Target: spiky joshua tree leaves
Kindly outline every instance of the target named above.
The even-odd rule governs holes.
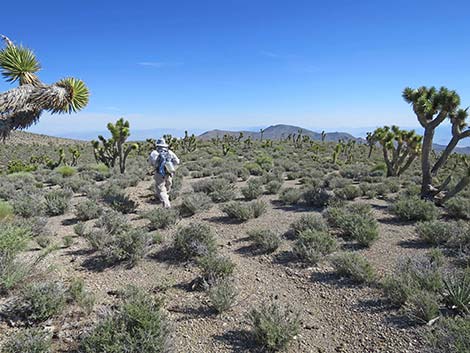
[[[387,167],[387,177],[392,176],[399,176],[408,169],[411,164],[419,154],[421,150],[421,146],[422,136],[417,135],[414,130],[409,131],[400,129],[399,127],[394,125],[390,127],[386,126],[376,129],[372,134],[368,134],[367,139],[371,146],[377,142],[381,145],[385,162]]]
[[[415,89],[409,88],[405,88],[402,95],[405,101],[411,104],[420,124],[424,129],[424,133],[422,145],[422,156],[421,160],[422,176],[421,197],[439,203],[443,203],[453,196],[470,182],[469,178],[464,176],[456,185],[453,189],[449,190],[448,186],[451,180],[451,175],[440,185],[437,186],[433,185],[433,178],[437,176],[439,169],[444,165],[459,141],[470,136],[470,130],[466,129],[467,125],[465,121],[468,115],[467,110],[459,108],[460,102],[460,97],[455,91],[442,87],[438,90],[434,87],[422,87]],[[432,165],[430,156],[432,151],[433,138],[437,127],[447,119],[449,119],[451,126],[452,138],[444,151],[435,163]]]
[[[0,70],[3,77],[9,82],[13,83],[18,82],[19,86],[0,94],[0,138],[4,139],[9,136],[10,132],[17,129],[25,129],[38,121],[42,112],[47,111],[54,113],[70,113],[79,111],[87,105],[89,100],[89,91],[83,81],[71,77],[62,79],[55,83],[48,85],[40,81],[37,74],[41,67],[34,53],[28,48],[16,45],[5,36],[1,36],[5,42],[5,46],[0,52]]]

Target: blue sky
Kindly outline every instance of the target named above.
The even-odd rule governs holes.
[[[89,107],[78,115],[45,117],[31,131],[67,136],[75,134],[90,135],[103,130],[107,122],[122,116],[130,120],[133,130],[173,129],[198,131],[215,128],[241,128],[264,126],[277,123],[293,124],[317,130],[362,131],[371,127],[393,123],[408,127],[416,126],[416,119],[410,108],[400,97],[403,87],[426,85],[446,86],[459,91],[464,106],[470,105],[470,27],[468,23],[469,3],[465,1],[403,0],[383,1],[245,0],[101,1],[29,1],[20,3],[11,1],[3,3],[0,31],[15,41],[34,49],[43,67],[39,77],[46,82],[53,82],[64,76],[75,76],[83,79],[92,91]],[[11,85],[0,82],[0,92],[9,89]]]

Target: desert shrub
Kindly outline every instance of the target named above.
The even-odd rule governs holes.
[[[468,198],[460,197],[451,198],[451,199],[445,203],[445,207],[447,212],[451,217],[461,219],[469,219],[470,217],[470,201]]]
[[[0,201],[0,221],[1,221],[5,219],[10,218],[12,217],[14,212],[13,208],[8,202],[4,201]]]
[[[88,186],[88,182],[82,178],[75,176],[75,177],[63,179],[61,183],[59,184],[65,189],[69,189],[76,193],[77,192],[81,191],[87,184]]]
[[[271,253],[275,251],[280,245],[282,241],[280,235],[268,229],[255,229],[248,232],[248,235],[251,241],[253,241],[259,252],[264,253]]]
[[[336,256],[332,259],[332,263],[336,271],[339,275],[344,276],[349,278],[356,283],[370,283],[374,281],[375,277],[375,272],[373,268],[369,262],[362,256],[355,253],[345,252]]]
[[[31,232],[28,227],[6,222],[0,222],[0,253],[10,255],[15,255],[21,251],[25,249],[31,237]]]
[[[220,280],[225,279],[230,276],[233,272],[235,265],[228,257],[221,256],[214,253],[209,253],[209,254],[202,256],[198,258],[197,263],[201,270],[201,276],[204,283],[210,286],[214,284]]]
[[[21,225],[24,226],[28,227],[31,231],[32,236],[36,236],[42,234],[45,230],[46,226],[48,222],[48,218],[39,216],[37,217],[33,217],[26,219],[21,219]]]
[[[142,217],[148,220],[149,222],[148,226],[149,230],[154,230],[167,228],[177,223],[179,219],[179,214],[178,210],[169,208],[156,208],[144,213]]]
[[[135,212],[137,205],[127,194],[114,184],[112,184],[103,190],[102,196],[103,200],[108,205],[115,210],[125,214]]]
[[[337,242],[331,235],[326,232],[312,229],[302,231],[298,234],[298,238],[295,243],[293,249],[293,253],[301,260],[309,264],[315,265],[326,255],[331,253],[337,249]]]
[[[378,237],[378,224],[371,212],[371,209],[369,205],[354,204],[343,207],[329,207],[324,214],[330,225],[339,229],[343,236],[350,236],[362,246],[370,246]]]
[[[231,172],[225,172],[218,174],[218,177],[224,179],[233,184],[234,182],[235,184],[238,180],[238,175]]]
[[[335,189],[334,192],[335,196],[345,200],[353,200],[358,197],[362,195],[362,191],[361,190],[358,186],[352,185],[348,185],[344,187],[339,189]]]
[[[299,315],[297,313],[293,313],[289,307],[283,308],[273,301],[274,302],[261,304],[259,308],[254,309],[248,314],[248,318],[254,338],[258,345],[267,351],[276,351],[285,349],[293,338],[298,334],[300,327]]]
[[[460,228],[457,223],[449,223],[436,220],[431,221],[419,222],[416,226],[416,231],[419,237],[425,241],[431,244],[437,246],[446,243],[454,234],[459,232]]]
[[[69,190],[65,190],[59,189],[57,190],[53,190],[44,195],[45,203],[46,214],[50,216],[56,216],[64,214],[68,210],[73,193]]]
[[[87,235],[88,231],[86,224],[83,222],[78,222],[78,223],[74,225],[73,229],[75,234],[80,237],[84,237]]]
[[[286,188],[281,191],[279,195],[279,199],[283,204],[290,205],[294,205],[298,204],[302,196],[302,191],[296,188]]]
[[[33,283],[27,286],[22,292],[16,305],[15,312],[27,320],[39,323],[47,320],[61,313],[65,307],[66,303],[66,293],[65,288],[62,283],[49,281],[49,282]]]
[[[470,319],[467,317],[457,317],[453,318],[441,318],[437,323],[435,329],[428,334],[427,339],[430,346],[437,352],[468,353],[470,350]]]
[[[390,211],[397,216],[400,220],[411,221],[428,221],[436,219],[438,215],[438,210],[436,206],[431,202],[423,200],[418,197],[401,197],[390,207]]]
[[[398,266],[393,274],[386,277],[382,284],[384,294],[391,304],[395,306],[400,307],[409,301],[413,293],[421,290],[433,292],[439,292],[442,287],[442,277],[439,270],[440,266],[440,260],[435,255],[429,254],[430,255],[403,259],[399,262]]]
[[[151,245],[152,238],[150,234],[141,229],[134,228],[113,234],[98,232],[92,232],[87,238],[88,241],[94,234],[99,236],[93,240],[99,247],[97,249],[106,263],[111,264],[119,262],[126,262],[129,267],[135,266],[146,254],[150,245]]]
[[[239,221],[242,222],[246,221],[254,217],[252,207],[250,207],[250,204],[244,203],[242,203],[238,201],[233,201],[226,204],[222,207],[222,211],[227,214],[228,217]]]
[[[308,206],[317,207],[325,207],[330,202],[334,195],[330,192],[323,188],[319,188],[313,187],[314,188],[309,188],[304,191],[303,190],[302,197]]]
[[[180,206],[180,212],[182,216],[191,216],[197,213],[210,209],[212,202],[211,198],[204,193],[200,192],[194,193],[187,194],[183,196],[181,205]]]
[[[237,296],[237,290],[233,284],[228,280],[221,280],[209,288],[208,292],[209,302],[211,307],[219,314],[224,312],[230,309],[235,303]]]
[[[8,162],[7,167],[7,173],[9,174],[27,172],[31,172],[36,170],[37,169],[37,165],[26,163],[20,160],[12,160]]]
[[[85,289],[85,282],[81,279],[76,278],[71,281],[68,287],[67,292],[68,301],[71,302],[76,303],[88,313],[91,313],[95,302],[95,297]]]
[[[96,227],[103,228],[107,232],[113,234],[128,230],[131,226],[127,220],[120,212],[112,210],[106,210],[98,219],[96,223]]]
[[[315,230],[324,232],[328,230],[328,226],[327,225],[322,217],[316,214],[306,214],[301,216],[298,220],[293,222],[291,225],[291,229],[294,231],[295,235],[299,235],[302,232],[306,230]]]
[[[259,176],[263,174],[263,169],[259,164],[251,162],[249,162],[244,164],[244,169],[246,169],[249,173],[250,175]]]
[[[50,334],[41,328],[31,328],[27,329],[23,329],[9,337],[2,348],[1,353],[48,353],[52,352],[51,348],[52,342],[52,338]]]
[[[110,313],[106,318],[101,321],[82,338],[80,344],[79,351],[85,353],[100,353],[104,352],[129,353],[138,353],[142,352],[151,353],[166,353],[171,351],[170,336],[171,329],[167,318],[161,308],[161,302],[156,300],[148,294],[134,288],[128,290],[123,301],[114,312]]]
[[[253,200],[258,198],[263,192],[263,187],[262,180],[260,179],[249,179],[246,187],[241,188],[241,191],[243,195],[246,200]]]
[[[267,194],[277,194],[281,188],[282,186],[282,182],[275,180],[271,180],[273,181],[269,181],[265,186],[265,189]]]
[[[70,177],[76,174],[77,170],[73,167],[63,165],[65,166],[61,166],[55,169],[55,172],[59,173],[62,177]]]
[[[9,253],[4,252],[0,252],[0,293],[7,292],[23,283],[25,278],[30,274],[32,269],[32,265],[28,263],[23,260],[18,259],[16,255]]]
[[[449,275],[443,280],[444,286],[444,300],[448,307],[453,309],[462,315],[470,315],[470,268],[468,268],[464,271],[459,273],[454,273]]]
[[[86,200],[81,202],[75,206],[75,215],[77,219],[81,221],[85,221],[98,218],[103,212],[103,208],[97,201],[93,200]]]
[[[413,293],[412,293],[405,305],[405,312],[409,319],[421,324],[425,324],[439,316],[439,303],[436,294],[423,290],[419,290]]]
[[[16,194],[11,201],[12,206],[15,214],[26,218],[43,215],[45,210],[44,199],[39,193],[23,191]]]
[[[181,254],[183,258],[189,259],[194,257],[207,255],[216,252],[216,238],[211,228],[207,225],[200,223],[192,223],[187,226],[178,228],[174,241],[174,248]]]
[[[210,185],[210,190],[209,195],[214,202],[226,202],[231,200],[235,198],[236,194],[235,193],[234,185],[230,183],[224,179],[214,179]]]
[[[68,235],[67,235],[62,238],[63,243],[63,247],[66,248],[68,248],[73,245],[74,241],[72,236]]]
[[[267,205],[265,201],[261,200],[255,200],[251,202],[250,201],[249,207],[251,208],[253,217],[255,218],[259,218],[262,215],[267,211]]]
[[[39,247],[44,249],[45,248],[49,247],[52,243],[52,239],[50,236],[46,235],[40,235],[35,238],[36,243],[40,246]]]

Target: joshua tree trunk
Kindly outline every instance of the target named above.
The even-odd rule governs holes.
[[[432,199],[434,195],[432,193],[432,178],[430,160],[430,154],[432,149],[432,145],[434,134],[434,129],[430,129],[425,126],[425,131],[423,139],[422,150],[421,164],[422,170],[422,174],[421,197],[428,199]]]

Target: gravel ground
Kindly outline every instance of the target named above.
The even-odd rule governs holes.
[[[319,212],[296,207],[281,207],[275,202],[276,196],[262,196],[270,206],[265,215],[241,224],[230,222],[216,205],[207,211],[179,222],[181,226],[196,221],[206,222],[216,231],[220,253],[231,258],[235,265],[234,280],[239,291],[237,306],[218,317],[208,307],[205,293],[192,288],[192,282],[198,275],[198,268],[191,264],[178,262],[173,256],[170,245],[176,228],[163,231],[164,241],[132,270],[121,266],[109,268],[97,268],[85,241],[75,236],[73,246],[49,254],[44,264],[53,269],[54,277],[66,279],[73,277],[83,278],[88,289],[96,295],[97,303],[94,313],[87,317],[72,307],[60,318],[44,324],[55,333],[56,352],[69,352],[79,334],[85,330],[116,301],[115,292],[130,284],[142,287],[164,296],[166,305],[174,330],[175,351],[184,353],[231,352],[255,352],[249,333],[245,313],[271,296],[281,304],[287,304],[300,313],[301,331],[286,352],[425,352],[418,332],[424,328],[410,326],[402,316],[382,301],[380,288],[352,285],[348,280],[337,277],[326,260],[315,267],[304,268],[289,258],[292,241],[286,236],[281,247],[272,255],[254,255],[245,232],[256,227],[269,228],[281,234],[287,234],[290,224],[306,212]],[[429,250],[417,241],[412,225],[395,222],[387,212],[385,200],[360,200],[355,202],[369,202],[380,225],[380,239],[369,248],[355,250],[368,258],[381,277],[390,271],[405,256],[412,256]],[[139,202],[139,211],[159,207],[154,203],[149,189],[152,181],[146,180],[130,190],[132,197]],[[50,218],[48,226],[57,236],[58,242],[64,235],[73,235],[74,215],[70,213],[63,216]],[[9,322],[0,322],[0,336],[5,337],[14,330]],[[128,216],[137,227],[146,223],[134,214]],[[189,190],[191,180],[186,180],[183,189]],[[349,244],[339,241],[343,248],[350,248]],[[296,182],[286,182],[286,186],[292,186]],[[81,199],[76,195],[74,203]]]

